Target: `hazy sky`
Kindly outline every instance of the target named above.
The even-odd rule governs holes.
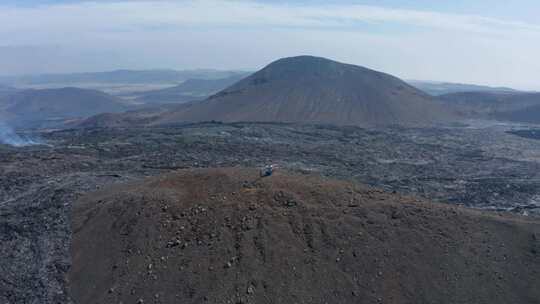
[[[540,90],[540,20],[540,0],[440,0],[302,1],[152,1],[0,0],[0,75],[110,70],[124,68],[136,69],[159,68],[185,69],[202,68],[235,69],[257,69],[278,58],[303,54],[317,55],[373,68],[408,79],[438,80],[512,86],[518,88]]]

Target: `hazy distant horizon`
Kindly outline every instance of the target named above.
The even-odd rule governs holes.
[[[307,54],[363,66],[407,79],[510,87],[525,90],[540,90],[537,74],[540,69],[540,61],[536,58],[540,52],[540,2],[531,0],[511,1],[496,0],[456,1],[445,3],[423,0],[400,1],[396,0],[323,1],[226,1],[220,0],[198,1],[137,1],[115,0],[108,1],[54,0],[4,0],[0,6],[0,18],[3,22],[0,33],[0,75],[15,75],[58,74],[110,71],[122,69],[137,70],[164,69],[184,70],[205,69],[254,71],[279,58]]]
[[[160,71],[173,71],[177,72],[186,71],[212,71],[235,72],[255,72],[256,69],[249,70],[231,69],[204,68],[191,68],[187,69],[177,68],[147,68],[143,69],[129,68],[117,68],[119,69],[101,70],[97,70],[75,71],[68,72],[46,73],[34,73],[12,74],[4,74],[0,73],[0,77],[19,77],[34,76],[57,75],[84,74],[101,73],[106,73],[127,71],[131,72]]]
[[[155,71],[173,71],[177,72],[192,71],[204,71],[227,72],[252,73],[256,72],[258,69],[245,70],[235,69],[226,69],[204,68],[181,69],[165,68],[134,69],[122,68],[123,69],[107,70],[85,71],[78,71],[63,73],[46,73],[28,74],[8,75],[0,74],[0,85],[6,85],[6,83],[2,83],[2,79],[12,78],[35,77],[45,76],[68,75],[103,73],[108,73],[124,71],[136,72]],[[481,86],[502,87],[516,89],[512,87],[504,85],[500,86],[481,83],[468,83],[428,79],[401,79],[407,82],[421,82],[439,84],[447,83],[452,84],[477,85]],[[537,91],[532,89],[521,89],[525,91]],[[392,74],[391,72],[381,71],[387,74]]]

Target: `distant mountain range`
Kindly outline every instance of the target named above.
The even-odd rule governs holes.
[[[13,94],[18,91],[18,90],[12,87],[1,85],[0,86],[0,98],[5,96]]]
[[[216,79],[189,79],[182,83],[176,86],[168,88],[143,92],[138,94],[139,96],[134,99],[137,103],[142,104],[184,103],[185,102],[205,99],[209,96],[218,92],[237,82],[248,75],[247,73],[241,73],[226,78]]]
[[[428,81],[408,80],[407,82],[413,86],[431,95],[436,96],[452,93],[465,92],[515,92],[515,90],[511,88],[503,87],[494,87],[478,85],[470,84],[453,83],[443,82]]]
[[[125,111],[129,108],[122,100],[99,91],[75,88],[63,88],[61,89],[25,90],[0,98],[0,109],[4,114],[10,125],[17,127],[36,127],[56,125],[57,124],[62,125],[64,120],[68,119],[92,116],[100,113]]]
[[[540,123],[540,93],[515,92],[466,92],[447,94],[438,97],[450,107],[464,116],[474,118],[481,118],[513,121],[518,122]]]
[[[538,96],[539,100],[538,104],[521,109],[512,111],[497,113],[494,115],[496,119],[501,120],[516,122],[529,123],[540,124],[540,96]]]
[[[206,121],[250,121],[353,125],[365,127],[394,125],[421,126],[457,121],[458,117],[492,119],[540,123],[540,93],[522,92],[506,88],[498,88],[475,85],[412,81],[415,87],[393,76],[358,66],[342,63],[319,57],[299,56],[277,60],[255,73],[207,70],[183,71],[162,70],[150,71],[117,71],[113,72],[34,76],[18,80],[28,83],[97,81],[149,83],[178,80],[181,84],[168,88],[134,93],[125,99],[94,90],[69,87],[56,89],[19,89],[8,86],[0,86],[0,118],[17,127],[61,126],[67,120],[91,117],[82,124],[88,126],[162,125]],[[441,94],[447,91],[460,91],[455,93]],[[464,92],[458,90],[474,90]]]
[[[208,69],[199,69],[197,70],[186,70],[182,71],[170,70],[120,70],[104,72],[83,73],[61,74],[49,74],[21,76],[6,76],[0,77],[0,83],[13,86],[36,85],[43,85],[60,84],[69,85],[85,83],[109,83],[126,84],[124,83],[139,84],[168,83],[179,83],[189,79],[219,79],[247,73],[238,71],[224,71]]]
[[[323,58],[308,56],[300,56],[281,59],[270,64],[261,70],[203,101],[190,102],[162,112],[154,112],[155,116],[150,124],[156,125],[215,120],[224,122],[239,121],[290,122],[367,126],[400,125],[420,126],[451,121],[454,117],[451,112],[442,107],[434,98],[393,76],[358,66],[338,62]],[[114,117],[115,124],[119,121],[134,121],[134,115],[143,115],[142,112],[122,114],[123,118]],[[144,115],[145,123],[149,123],[148,115]],[[95,125],[96,119],[87,123]],[[101,121],[106,124],[101,116]]]

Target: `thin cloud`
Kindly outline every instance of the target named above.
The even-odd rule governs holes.
[[[433,29],[491,34],[540,34],[540,25],[511,21],[472,15],[465,15],[361,5],[336,4],[332,5],[316,4],[274,4],[243,1],[214,1],[149,1],[87,2],[71,4],[42,5],[33,7],[0,6],[0,18],[3,24],[0,33],[8,33],[30,31],[41,33],[49,31],[73,32],[80,31],[137,30],[161,28],[188,27],[285,27],[306,29],[313,28],[339,29],[343,27],[350,28],[360,24],[389,24],[415,26]]]

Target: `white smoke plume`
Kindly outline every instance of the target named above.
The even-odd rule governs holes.
[[[24,146],[39,144],[41,144],[41,141],[36,139],[31,138],[17,134],[13,129],[4,122],[0,121],[0,144],[5,144],[19,147]]]

